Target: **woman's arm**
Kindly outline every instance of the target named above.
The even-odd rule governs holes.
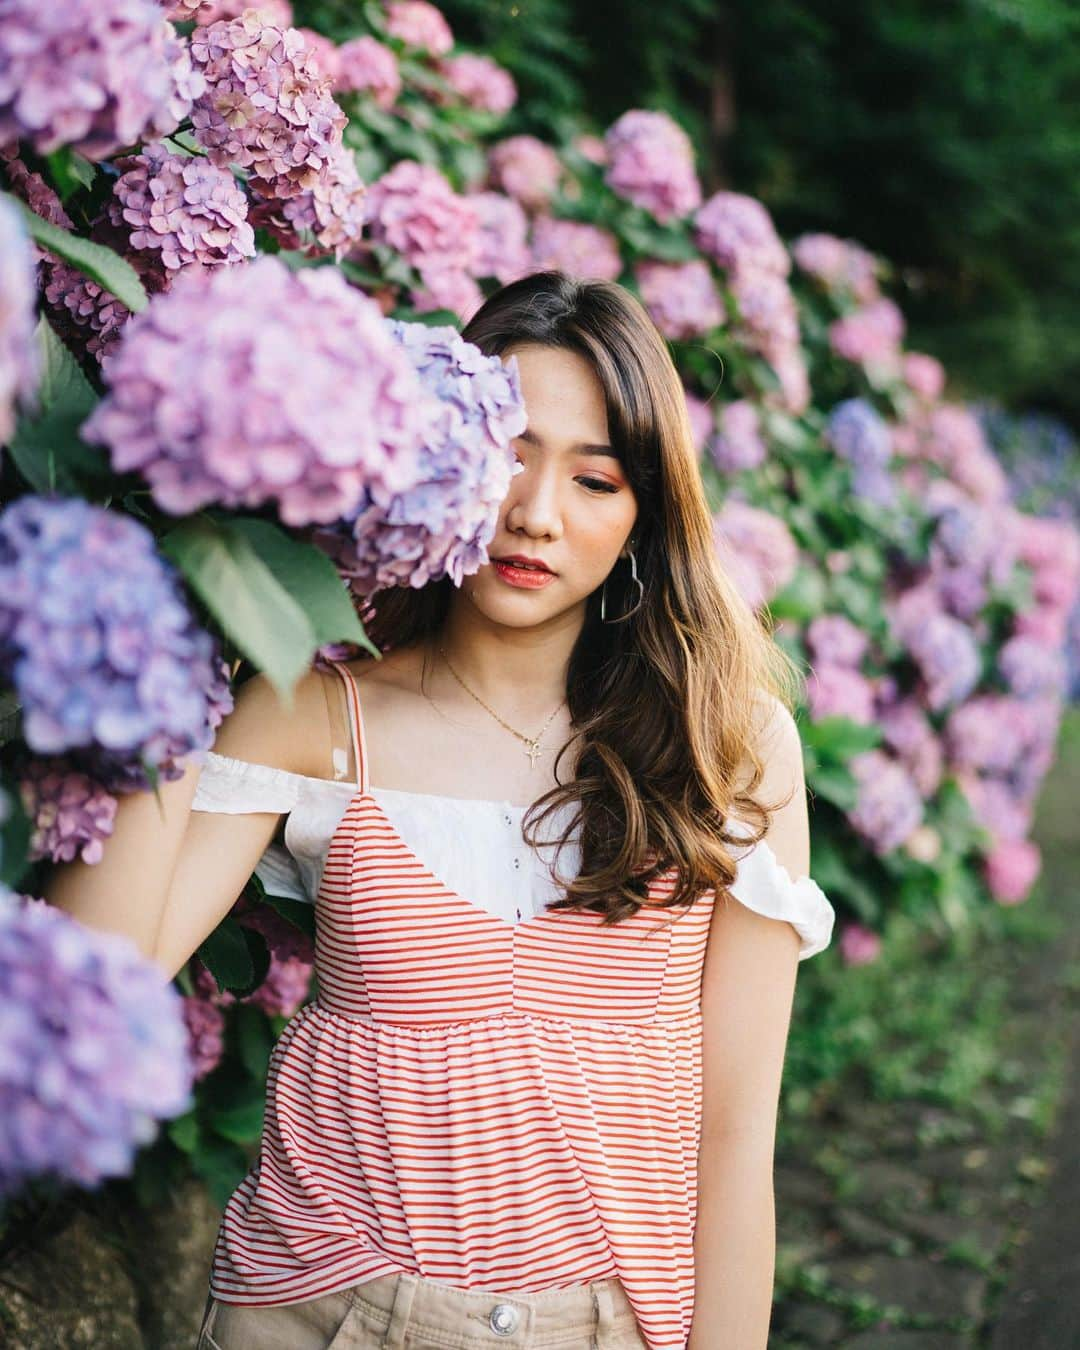
[[[102,861],[91,865],[79,860],[54,867],[48,875],[43,897],[88,926],[131,936],[145,956],[157,960],[171,979],[229,911],[274,834],[280,813],[221,814],[191,811],[201,765],[191,764],[179,780],[159,785],[160,805],[152,792],[134,792],[120,798],[113,833],[106,839]],[[297,684],[291,708],[284,705],[265,676],[253,676],[238,692],[235,709],[220,725],[213,749],[220,753],[294,772],[320,776],[329,759],[329,733],[321,675],[312,670]]]
[[[703,1120],[699,1159],[698,1202],[695,1235],[695,1308],[688,1350],[767,1350],[775,1266],[774,1150],[780,1086],[801,942],[792,924],[758,914],[732,897],[715,905],[702,976],[703,1051]],[[764,801],[782,800],[794,784],[792,799],[773,815],[765,840],[794,881],[809,872],[809,829],[801,744],[794,718],[778,703],[765,731],[761,752],[765,768],[757,794]]]

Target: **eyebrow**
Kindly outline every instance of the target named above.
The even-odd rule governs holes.
[[[570,453],[592,454],[609,456],[614,458],[618,458],[617,452],[609,444],[599,444],[579,442],[570,447]],[[520,433],[519,439],[538,446],[543,446],[543,440],[539,435],[528,428]]]

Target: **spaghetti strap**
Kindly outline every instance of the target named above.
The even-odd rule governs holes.
[[[358,688],[355,677],[344,662],[335,661],[331,663],[345,684],[349,711],[349,719],[354,759],[359,790],[363,793],[368,792],[368,760]]]

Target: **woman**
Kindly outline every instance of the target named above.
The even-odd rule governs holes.
[[[463,582],[376,593],[367,628],[384,654],[309,672],[286,708],[261,675],[245,682],[205,764],[162,788],[163,814],[146,795],[125,800],[102,864],[58,872],[49,898],[88,922],[129,931],[172,977],[230,909],[252,871],[317,903],[317,996],[286,1025],[271,1059],[261,1152],[225,1208],[199,1346],[234,1348],[562,1346],[567,1350],[765,1350],[770,1313],[775,1245],[772,1171],[777,1102],[798,961],[829,944],[834,911],[809,875],[809,836],[799,737],[792,717],[794,668],[718,569],[681,386],[665,344],[638,302],[619,286],[539,272],[500,289],[463,332],[486,353],[517,358],[528,420],[486,565]]]

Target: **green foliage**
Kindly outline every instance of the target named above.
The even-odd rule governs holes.
[[[75,266],[85,275],[115,296],[134,314],[146,308],[148,298],[136,271],[127,260],[106,246],[81,237],[43,219],[16,199],[8,197],[19,207],[32,239],[51,253]]]

